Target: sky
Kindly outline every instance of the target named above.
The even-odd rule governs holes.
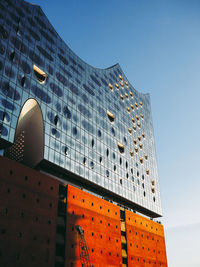
[[[75,53],[92,66],[100,68],[106,68],[115,64],[119,63],[131,84],[139,91],[145,93],[150,93],[157,157],[158,169],[160,181],[163,212],[163,222],[165,229],[167,253],[169,267],[200,267],[200,258],[199,254],[200,244],[198,237],[200,237],[200,156],[200,144],[199,140],[200,130],[200,107],[199,103],[200,95],[200,0],[79,0],[31,0],[35,4],[40,5],[46,15],[60,36]]]

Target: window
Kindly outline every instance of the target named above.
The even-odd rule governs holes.
[[[12,51],[10,54],[10,60],[13,62],[15,55],[15,51]]]
[[[122,153],[123,154],[125,149],[124,146],[123,144],[122,146],[122,144],[118,142],[118,144],[117,142],[118,148],[121,154]]]
[[[118,90],[119,89],[119,85],[116,83],[115,82],[115,86]]]
[[[115,117],[114,114],[113,114],[109,111],[107,109],[107,113],[108,119],[111,121],[109,122],[114,122]]]
[[[109,83],[109,87],[112,91],[113,89],[113,87],[111,83]]]
[[[119,76],[120,80],[123,80],[122,76],[120,74]]]
[[[47,74],[38,67],[35,65],[33,65],[33,67],[34,73],[37,79],[41,84],[45,83],[47,76]]]
[[[120,94],[120,97],[123,102],[124,98],[122,94]]]
[[[126,86],[128,87],[129,85],[127,81],[125,81]]]
[[[128,131],[131,135],[132,133],[132,129],[130,128],[128,128]]]
[[[25,81],[25,77],[24,75],[21,79],[21,86],[24,87]]]

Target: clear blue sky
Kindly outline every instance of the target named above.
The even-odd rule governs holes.
[[[40,5],[52,24],[65,42],[70,46],[72,50],[88,63],[99,68],[105,68],[118,62],[131,82],[137,90],[150,93],[152,107],[155,137],[164,217],[163,221],[165,228],[169,267],[200,267],[200,259],[199,255],[200,243],[197,238],[200,234],[200,129],[199,111],[200,87],[200,0],[194,0],[66,0],[47,0],[31,0],[36,4]]]

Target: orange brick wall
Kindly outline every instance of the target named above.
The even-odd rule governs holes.
[[[162,225],[146,218],[142,216],[126,210],[126,227],[127,243],[128,261],[128,265],[136,267],[143,266],[153,267],[162,266],[166,267],[167,265],[166,251],[165,247],[164,230]]]
[[[30,168],[0,156],[0,266],[5,266],[10,267],[55,266],[56,240],[57,223],[58,217],[59,181]],[[91,266],[96,267],[107,267],[122,266],[121,228],[120,219],[120,207],[68,184],[66,198],[66,209],[63,216],[66,220],[65,253],[65,267],[74,266],[81,267],[79,248],[79,237],[75,226],[79,225],[83,228],[85,237],[89,252]],[[125,210],[126,224],[127,247],[128,261],[128,266],[140,267],[161,266],[167,267],[167,262],[163,226],[144,217]]]
[[[43,266],[54,267],[55,263],[55,248],[56,226],[57,207],[58,195],[58,189],[59,183],[55,180],[47,176],[13,161],[0,157],[0,266],[13,267],[20,267]]]
[[[119,207],[99,198],[81,190],[71,186],[68,186],[67,201],[67,225],[66,238],[67,244],[66,248],[67,258],[67,262],[66,266],[72,266],[81,267],[80,256],[79,258],[78,234],[75,229],[75,225],[79,225],[83,228],[86,242],[88,247],[91,265],[92,267],[115,266],[122,266],[121,243],[120,213]]]

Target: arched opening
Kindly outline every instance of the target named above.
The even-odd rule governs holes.
[[[40,107],[36,100],[32,99],[28,99],[25,103],[22,108],[18,119],[18,123],[16,129],[14,143],[7,151],[7,156],[12,159],[19,161],[31,167],[37,166],[39,162],[43,159],[44,151],[44,126],[42,114]]]

